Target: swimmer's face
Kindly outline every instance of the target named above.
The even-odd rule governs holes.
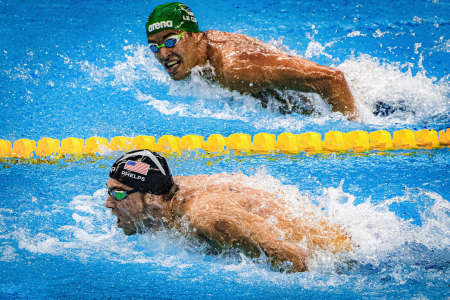
[[[193,34],[186,31],[183,36],[177,42],[174,47],[170,48],[165,47],[159,48],[158,52],[153,54],[163,66],[173,80],[180,80],[186,78],[190,73],[191,69],[197,65],[198,58],[197,41]],[[153,34],[148,35],[148,42],[160,45],[168,39],[173,38],[184,31],[179,30],[167,30]]]
[[[132,235],[143,230],[143,225],[151,224],[154,217],[151,210],[144,200],[144,194],[139,192],[129,194],[126,198],[119,201],[111,196],[110,195],[106,198],[105,207],[111,208],[112,214],[117,217],[117,227],[121,228],[126,235]],[[131,191],[133,189],[112,178],[109,178],[106,184],[109,190],[113,190],[114,189],[127,191]]]

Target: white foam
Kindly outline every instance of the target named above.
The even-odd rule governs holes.
[[[349,33],[348,32],[347,37],[354,37],[365,36],[368,34],[364,34],[359,31],[353,31]]]
[[[316,57],[324,56],[328,58],[332,58],[333,57],[329,54],[325,52],[326,46],[324,46],[320,43],[316,41],[312,40],[313,41],[310,41],[304,54],[305,57],[309,59]]]
[[[392,32],[387,31],[383,32],[378,28],[373,34],[372,36],[375,38],[379,38],[385,36],[386,34],[390,34]]]
[[[18,254],[16,252],[15,248],[11,247],[13,246],[5,245],[7,246],[0,246],[0,261],[8,262],[13,261],[15,260]]]
[[[426,208],[422,211],[420,213],[423,223],[416,235],[416,240],[430,248],[435,249],[446,249],[450,244],[450,203],[437,193],[425,191],[420,191],[435,203],[431,206]]]
[[[450,39],[445,39],[445,36],[441,36],[438,41],[434,42],[437,44],[432,48],[430,49],[433,51],[443,52],[446,53],[450,53]],[[448,74],[447,77],[448,79]]]
[[[360,57],[348,59],[338,66],[344,73],[354,96],[361,119],[364,123],[368,123],[385,126],[388,124],[412,124],[435,115],[445,113],[450,110],[450,101],[448,97],[450,90],[450,86],[446,80],[439,81],[435,78],[428,78],[423,71],[413,74],[410,69],[402,72],[400,64],[383,62],[376,58],[366,55],[358,56]],[[402,102],[410,111],[395,113],[388,117],[375,117],[372,112],[374,104],[378,101],[381,101],[392,104]]]

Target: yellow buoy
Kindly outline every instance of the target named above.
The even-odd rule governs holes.
[[[450,144],[450,128],[445,129],[447,130],[440,130],[439,133],[439,141],[441,145],[449,146]]]
[[[300,151],[297,140],[297,136],[295,134],[287,132],[286,132],[279,134],[277,140],[276,147],[281,153],[288,154],[298,154]]]
[[[182,137],[180,141],[181,150],[192,151],[196,149],[202,149],[204,141],[203,137],[198,135],[186,135]]]
[[[85,153],[84,148],[84,140],[82,139],[70,137],[65,139],[61,141],[61,154],[77,155],[81,155]]]
[[[393,136],[393,140],[392,143],[394,148],[399,149],[411,149],[416,147],[415,132],[411,130],[405,129],[401,130],[399,130],[394,132]]]
[[[268,154],[274,152],[276,141],[276,137],[274,134],[264,133],[258,133],[253,137],[253,141],[252,150],[257,153],[266,154]]]
[[[360,152],[367,151],[370,149],[369,138],[369,133],[365,131],[359,130],[355,130],[357,131],[352,131],[347,133],[345,137],[346,141],[347,147],[355,152]]]
[[[58,154],[60,153],[60,141],[56,139],[45,137],[38,141],[38,145],[36,151],[35,151],[37,155],[43,157],[47,157],[53,154],[57,155]]]
[[[112,150],[117,151],[129,151],[133,149],[132,139],[129,137],[120,136],[116,136],[116,137],[111,138],[109,145]]]
[[[98,137],[94,136],[96,137],[91,137],[85,140],[85,153],[88,154],[103,153],[107,152],[110,148],[109,149],[109,144],[107,139],[102,137]]]
[[[426,149],[430,149],[439,147],[439,141],[437,132],[434,130],[424,129],[416,132],[416,140],[417,146]]]
[[[325,151],[334,152],[340,152],[348,150],[347,144],[345,140],[345,135],[343,132],[337,131],[330,131],[325,134],[323,144],[323,148]]]
[[[392,148],[392,142],[390,133],[384,130],[377,130],[379,131],[371,132],[369,134],[370,148],[373,149],[381,151],[388,150]]]
[[[212,153],[221,153],[225,152],[226,142],[226,140],[222,135],[218,134],[211,134],[203,145],[203,149],[207,152]]]
[[[147,136],[141,135],[142,136],[137,136],[132,138],[132,143],[134,147],[132,148],[137,149],[147,149],[153,151],[158,151],[158,147],[157,146],[155,137],[151,136]]]
[[[28,158],[32,156],[34,151],[36,147],[36,142],[33,140],[23,138],[18,140],[14,142],[12,152],[12,156],[15,157],[24,158]]]
[[[240,133],[236,133],[230,135],[227,140],[227,146],[229,150],[233,150],[239,152],[239,153],[244,152],[249,152],[251,147],[251,136],[248,134]]]
[[[0,158],[6,158],[11,156],[12,152],[12,145],[10,141],[6,140],[0,139]]]
[[[322,143],[321,136],[319,133],[313,132],[308,132],[297,135],[297,140],[299,147],[300,150],[308,153],[313,154],[320,152],[322,149]]]
[[[158,141],[158,148],[161,152],[169,154],[177,153],[181,153],[180,140],[180,138],[172,135],[162,135]]]

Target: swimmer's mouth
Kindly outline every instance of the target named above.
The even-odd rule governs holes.
[[[177,59],[171,59],[164,63],[164,66],[166,70],[171,76],[175,74],[177,71],[181,63],[181,60]]]
[[[129,224],[117,216],[117,219],[116,226],[120,228],[124,228],[128,226],[126,225],[130,225]]]
[[[125,222],[123,222],[118,216],[117,219],[116,225],[117,227],[122,229],[126,236],[127,235],[132,235],[136,233],[136,229],[132,229],[131,227],[127,226]]]

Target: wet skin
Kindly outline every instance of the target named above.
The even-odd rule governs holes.
[[[128,235],[142,231],[139,226],[151,226],[159,221],[164,225],[175,229],[185,234],[207,239],[222,247],[239,247],[250,253],[259,255],[260,249],[266,254],[274,265],[278,265],[284,262],[291,262],[293,271],[306,271],[306,260],[314,251],[319,249],[335,253],[350,250],[352,245],[350,237],[338,226],[328,222],[322,217],[310,212],[293,213],[288,203],[283,200],[283,192],[279,191],[275,194],[270,193],[245,186],[241,183],[248,178],[241,174],[216,174],[181,177],[174,178],[179,189],[169,201],[164,201],[162,196],[138,193],[134,193],[121,201],[117,201],[108,195],[105,206],[112,209],[112,213],[117,217],[117,226],[123,229],[124,233]],[[132,189],[110,178],[107,183],[108,188],[119,188],[125,190]]]
[[[185,33],[173,48],[162,47],[155,56],[174,80],[180,80],[185,78],[190,74],[192,67],[209,65],[214,70],[205,73],[207,78],[217,82],[224,87],[244,93],[250,94],[260,99],[268,95],[277,96],[277,91],[292,90],[304,92],[313,92],[318,94],[331,105],[333,111],[341,112],[351,119],[356,119],[357,113],[352,94],[342,72],[333,68],[319,65],[311,61],[285,53],[261,41],[244,35],[211,30],[198,33]],[[149,36],[147,41],[159,44],[164,42],[169,36],[181,33],[181,30],[166,30]],[[275,97],[281,101],[285,100]]]
[[[155,211],[154,203],[160,201],[161,196],[148,194],[144,195],[143,193],[137,192],[128,195],[125,199],[118,201],[108,194],[108,196],[105,202],[105,207],[111,209],[112,214],[116,216],[117,220],[116,225],[123,230],[126,235],[132,235],[139,231],[144,231],[146,226],[152,226],[155,222],[155,217],[160,217]],[[130,191],[133,189],[112,178],[109,178],[106,184],[109,189],[113,189]]]

